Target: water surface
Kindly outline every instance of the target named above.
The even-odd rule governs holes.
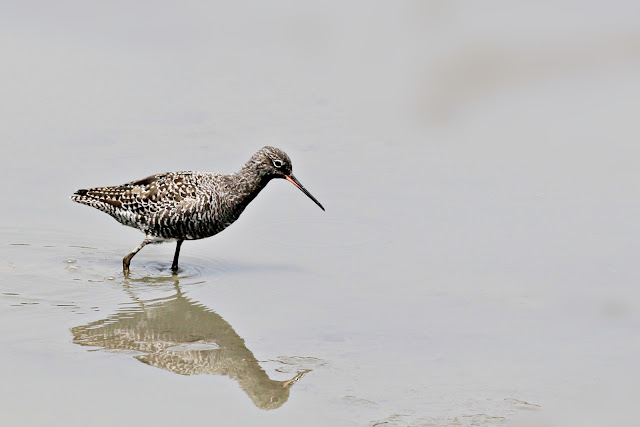
[[[441,1],[307,6],[279,2],[275,5],[101,5],[72,2],[60,7],[38,2],[16,3],[0,16],[3,55],[1,113],[3,211],[0,222],[0,371],[3,381],[0,404],[7,425],[262,425],[358,426],[629,425],[639,376],[639,246],[638,99],[637,4],[623,1],[603,7],[578,3],[489,7]],[[174,245],[147,246],[132,260],[130,279],[122,277],[122,258],[144,238],[99,212],[67,199],[77,188],[119,184],[168,170],[236,171],[262,145],[280,146],[292,157],[295,175],[327,209],[324,213],[286,181],[271,182],[230,229],[213,238],[183,244],[179,274],[170,274]]]

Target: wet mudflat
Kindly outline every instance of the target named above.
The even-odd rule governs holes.
[[[131,19],[145,10],[95,9],[77,3],[69,14],[42,3],[35,14],[19,5],[3,16],[2,39],[10,41],[3,81],[2,169],[3,211],[0,222],[0,359],[2,424],[13,425],[368,425],[372,426],[623,425],[633,416],[631,397],[640,377],[635,366],[640,350],[638,213],[638,60],[632,3],[585,11],[577,18],[568,4],[550,13],[542,6],[525,11],[503,9],[500,15],[476,6],[452,7],[448,1],[345,9],[228,7],[222,14],[171,6],[142,21]],[[295,174],[327,209],[324,213],[286,181],[271,182],[231,228],[209,239],[184,243],[178,275],[170,274],[174,244],[147,246],[133,260],[129,279],[122,275],[122,259],[144,236],[101,213],[67,199],[79,187],[119,184],[168,170],[236,171],[258,147],[269,144],[282,148],[292,157]]]

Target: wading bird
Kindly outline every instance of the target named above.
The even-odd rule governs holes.
[[[311,195],[293,175],[291,160],[285,152],[277,148],[266,146],[255,153],[237,173],[224,174],[193,172],[171,172],[156,174],[140,180],[117,186],[80,189],[70,197],[73,201],[93,207],[107,213],[124,225],[138,229],[146,235],[145,240],[123,259],[123,272],[128,275],[131,260],[145,245],[170,241],[177,241],[172,267],[173,273],[177,272],[180,249],[184,240],[196,240],[216,235],[237,220],[247,206],[267,184],[271,179],[280,178],[285,179],[293,184],[324,210],[323,206]]]

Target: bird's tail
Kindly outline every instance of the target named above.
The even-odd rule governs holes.
[[[97,202],[104,203],[114,206],[120,207],[122,203],[118,200],[118,197],[112,197],[117,196],[113,191],[109,191],[105,188],[99,187],[100,188],[84,189],[79,189],[70,197],[73,201],[84,204],[92,204]]]
[[[71,200],[78,203],[90,206],[110,214],[122,207],[122,203],[119,199],[119,194],[111,188],[107,187],[97,187],[99,188],[84,189],[80,189],[70,196]]]
[[[71,200],[78,203],[92,207],[108,214],[124,225],[138,228],[140,224],[140,218],[138,214],[132,211],[122,204],[126,201],[125,196],[127,189],[120,187],[97,187],[88,189],[80,189],[70,196]]]

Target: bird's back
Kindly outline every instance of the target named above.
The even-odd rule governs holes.
[[[119,186],[99,187],[78,190],[71,198],[73,201],[93,207],[109,214],[122,224],[136,228],[155,236],[169,238],[180,238],[183,233],[186,238],[199,238],[198,234],[206,233],[206,230],[195,230],[197,224],[191,222],[199,220],[207,222],[207,211],[211,210],[213,202],[221,184],[221,175],[196,172],[168,172],[150,176],[141,180],[130,182]]]

